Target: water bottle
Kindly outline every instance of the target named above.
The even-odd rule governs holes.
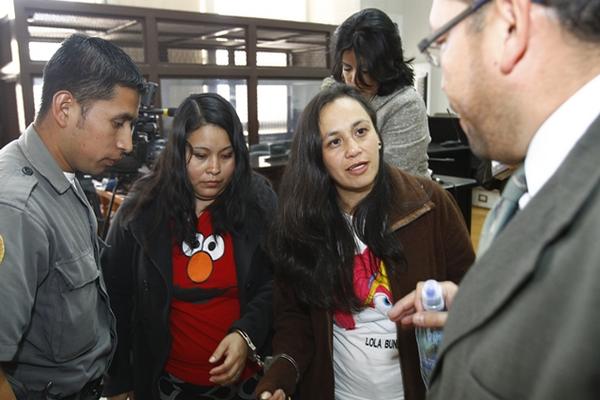
[[[415,332],[420,362],[421,375],[426,387],[429,388],[429,381],[434,367],[437,360],[437,353],[443,337],[443,330],[417,327]],[[441,311],[445,308],[441,284],[434,280],[427,280],[424,285],[421,292],[421,300],[424,310],[429,311]]]

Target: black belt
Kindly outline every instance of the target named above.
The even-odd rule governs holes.
[[[77,393],[62,397],[50,394],[53,384],[52,380],[47,382],[43,390],[28,390],[25,385],[10,375],[7,375],[8,381],[15,395],[18,400],[97,400],[101,397],[103,385],[102,384],[102,376],[96,379],[88,382]]]

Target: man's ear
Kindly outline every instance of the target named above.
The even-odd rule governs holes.
[[[77,102],[73,96],[68,90],[62,90],[55,93],[52,99],[51,109],[51,113],[53,118],[60,127],[63,128],[67,126],[69,119],[78,118],[77,111],[76,113],[77,106]]]
[[[501,72],[505,74],[510,74],[526,53],[529,42],[530,26],[531,22],[530,17],[530,11],[531,5],[530,0],[496,0],[495,3],[499,17],[504,23],[505,28],[502,52],[500,59],[500,64]]]

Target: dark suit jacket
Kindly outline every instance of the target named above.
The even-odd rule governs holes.
[[[600,399],[600,119],[598,117],[553,176],[522,211],[518,213],[465,277],[452,307],[445,330],[445,336],[430,392],[430,399],[505,399],[509,400]]]

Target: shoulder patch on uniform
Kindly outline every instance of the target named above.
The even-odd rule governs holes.
[[[2,235],[0,235],[0,264],[2,264],[4,257],[5,250],[4,245],[4,241]]]

